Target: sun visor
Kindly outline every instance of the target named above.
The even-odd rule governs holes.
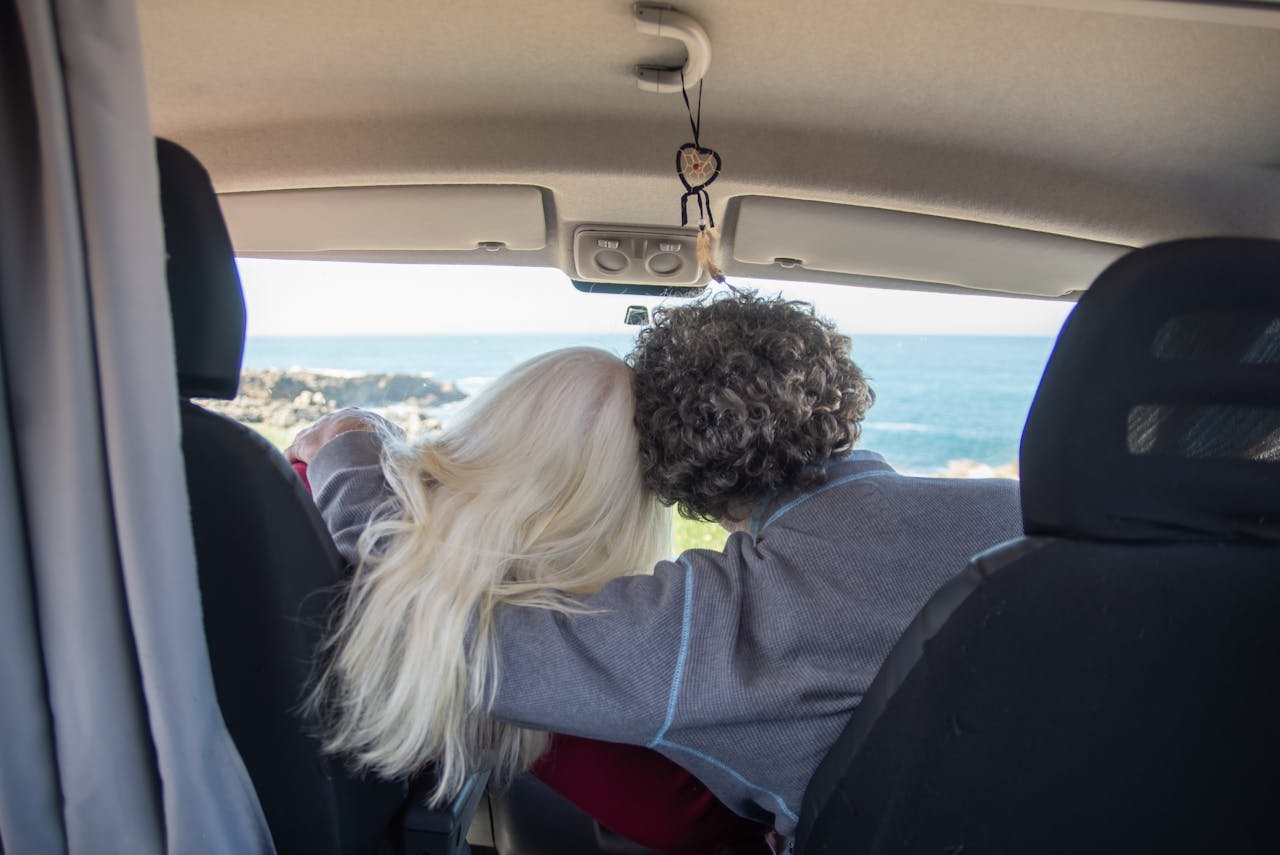
[[[1127,251],[1128,247],[1047,233],[970,221],[875,208],[751,195],[736,200],[736,223],[733,228],[732,259],[739,263],[732,272],[750,277],[755,265],[804,271],[1037,296],[1056,297],[1085,290],[1101,270]],[[761,269],[756,275],[767,278],[770,273]]]
[[[237,255],[344,252],[388,252],[499,250],[534,251],[546,248],[547,228],[542,189],[530,186],[448,185],[438,186],[357,187],[226,193],[219,197]]]

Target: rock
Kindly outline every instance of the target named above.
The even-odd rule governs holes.
[[[401,374],[334,374],[302,370],[283,371],[250,369],[243,372],[238,396],[233,401],[202,401],[204,406],[242,422],[288,428],[313,421],[328,412],[345,407],[359,407],[378,411],[412,433],[439,431],[441,422],[427,411],[442,404],[463,400],[466,396],[450,382],[440,382],[427,375]]]

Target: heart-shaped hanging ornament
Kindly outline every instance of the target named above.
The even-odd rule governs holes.
[[[681,226],[687,226],[689,221],[689,200],[694,200],[697,209],[698,221],[697,255],[699,264],[715,281],[724,282],[724,275],[714,262],[714,248],[712,243],[715,232],[715,223],[709,194],[706,189],[720,174],[722,164],[720,156],[716,151],[700,146],[701,103],[702,85],[700,80],[698,91],[698,107],[696,117],[689,98],[687,87],[683,86],[683,75],[682,71],[682,95],[689,117],[693,141],[680,146],[676,153],[677,173],[686,191],[681,198]]]
[[[695,143],[686,143],[677,150],[676,157],[678,174],[687,191],[696,192],[709,185],[718,177],[721,167],[721,160],[719,154],[711,149],[701,147]]]

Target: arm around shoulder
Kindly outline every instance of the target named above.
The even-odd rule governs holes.
[[[381,467],[382,447],[380,434],[362,430],[342,433],[330,441],[315,455],[308,469],[308,475],[317,507],[341,555],[351,564],[359,562],[356,547],[360,534],[372,519],[378,509],[390,496]]]
[[[693,549],[676,560],[659,562],[652,575],[622,577],[611,581],[596,594],[579,601],[585,612],[576,614],[507,605],[496,610],[493,636],[497,645],[499,672],[493,716],[516,724],[591,738],[645,745],[655,742],[687,716],[688,682],[682,676],[706,670],[709,651],[722,651],[735,634],[744,565],[738,549],[747,542],[738,536],[723,553]]]
[[[688,567],[678,562],[661,562],[652,574],[615,579],[594,595],[580,600],[582,612],[570,613],[512,605],[500,606],[495,615],[494,635],[499,668],[492,716],[523,726],[618,742],[644,745],[658,734],[668,710],[673,677],[687,640],[683,635],[689,606]]]

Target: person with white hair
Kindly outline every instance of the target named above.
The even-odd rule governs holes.
[[[356,566],[323,649],[319,674],[307,707],[320,722],[325,749],[387,779],[405,779],[434,764],[434,803],[457,793],[468,775],[490,761],[499,781],[530,767],[549,746],[548,733],[493,719],[487,713],[494,690],[502,684],[493,637],[495,610],[501,605],[568,614],[584,611],[578,600],[622,575],[645,574],[671,551],[671,514],[645,485],[634,418],[632,371],[623,361],[601,349],[575,347],[546,353],[520,364],[487,387],[436,440],[407,442],[396,428],[367,413],[331,414],[324,423],[340,434],[344,417],[364,432],[345,441],[381,445],[364,477],[388,493],[364,530],[337,534],[337,546]],[[711,852],[732,841],[763,838],[766,829],[735,816],[684,770],[652,751],[561,736],[538,777],[621,833],[653,848],[680,853]],[[361,490],[360,478],[338,482],[314,481],[320,505],[343,499],[333,491]],[[633,805],[640,787],[656,811],[641,819],[617,812],[600,817],[612,805]],[[609,769],[618,793],[600,793],[599,769]],[[652,790],[680,794],[664,806]],[[308,441],[303,431],[288,455]]]

